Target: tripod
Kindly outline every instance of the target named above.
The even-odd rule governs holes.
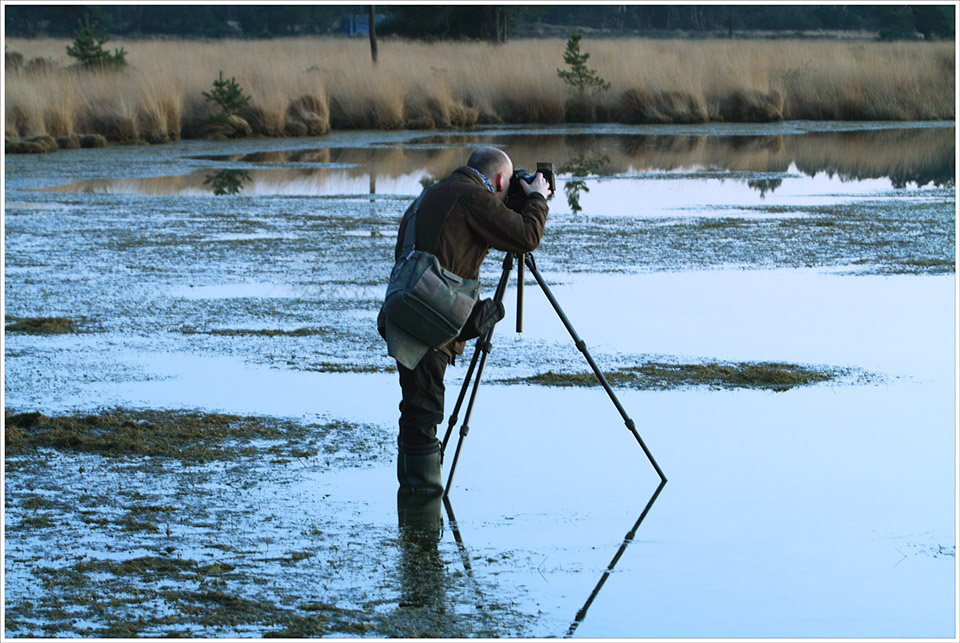
[[[661,485],[666,482],[666,478],[636,429],[635,423],[626,413],[611,387],[588,351],[585,343],[578,335],[538,270],[532,253],[515,254],[508,252],[503,261],[501,276],[494,295],[494,301],[502,302],[514,261],[518,259],[518,289],[517,332],[522,332],[522,315],[524,272],[524,265],[528,268],[553,307],[572,338],[576,346],[584,356],[598,380],[609,396],[623,419],[627,428],[633,435],[661,479]],[[492,338],[495,327],[477,339],[476,347],[454,409],[449,420],[448,427],[441,446],[441,460],[458,419],[458,415],[476,369],[476,375],[465,413],[444,493],[444,499],[449,493],[464,439],[469,431],[469,422],[487,357],[492,348]]]

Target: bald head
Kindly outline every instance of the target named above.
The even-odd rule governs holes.
[[[501,150],[495,147],[485,146],[477,149],[471,154],[467,162],[467,165],[477,170],[489,179],[496,184],[496,178],[498,174],[502,174],[511,175],[513,171],[513,165],[511,160],[507,154]]]

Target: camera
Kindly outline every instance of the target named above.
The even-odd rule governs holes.
[[[521,213],[528,199],[528,198],[520,183],[521,180],[529,184],[534,180],[536,173],[541,173],[548,182],[550,190],[550,197],[555,191],[555,177],[552,163],[538,162],[536,171],[532,174],[521,168],[516,168],[512,174],[505,201],[505,205],[512,210]]]

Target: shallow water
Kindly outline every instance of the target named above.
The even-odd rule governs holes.
[[[377,626],[372,635],[435,631],[445,635],[632,637],[950,637],[956,634],[954,163],[953,124],[905,126],[791,123],[772,126],[502,129],[465,134],[341,133],[314,141],[186,142],[159,148],[118,148],[7,158],[5,311],[12,316],[66,316],[80,321],[75,336],[6,336],[6,406],[17,411],[88,412],[98,408],[192,408],[314,421],[343,420],[367,446],[287,463],[150,470],[148,464],[81,455],[47,453],[42,468],[19,467],[6,475],[7,610],[30,632],[59,619],[51,610],[25,617],[24,602],[44,605],[48,593],[36,568],[61,566],[55,551],[69,547],[98,560],[154,555],[171,541],[185,559],[228,561],[246,575],[226,576],[226,590],[243,597],[266,597],[297,615],[310,614],[310,602],[395,616],[410,602],[426,605],[427,624]],[[525,291],[523,334],[514,333],[516,285],[513,279],[452,487],[450,509],[430,507],[443,531],[399,529],[392,448],[399,388],[373,323],[390,263],[396,222],[424,179],[442,177],[478,143],[502,144],[524,166],[607,157],[605,167],[581,177],[562,172],[537,264],[574,326],[604,370],[654,359],[780,361],[854,369],[860,376],[782,392],[693,388],[617,393],[669,480],[649,507],[660,480],[602,390],[498,384],[496,380],[542,372],[584,370],[585,363],[529,274]],[[91,485],[192,507],[218,529],[182,518],[171,536],[111,531],[80,522],[23,530],[23,500],[40,493],[70,497]],[[189,619],[182,627],[158,626],[145,635],[185,629],[199,636],[251,636],[278,629],[258,622],[214,626]],[[205,178],[227,168],[251,177],[232,197],[201,191]],[[447,372],[447,413],[466,373],[466,358]],[[500,272],[500,254],[493,252],[481,275],[490,293]],[[66,632],[104,627],[112,618],[89,616]],[[211,331],[298,331],[309,335],[217,334]],[[580,179],[578,212],[564,186]],[[147,605],[112,620],[158,614]],[[232,544],[236,555],[211,548],[212,541]]]

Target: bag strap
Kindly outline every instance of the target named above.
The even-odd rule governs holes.
[[[391,282],[395,279],[401,268],[405,263],[412,256],[415,251],[416,239],[416,217],[421,202],[426,190],[424,190],[418,197],[413,205],[413,212],[408,221],[405,231],[403,243],[401,250],[401,257],[396,263],[391,272]]]
[[[407,258],[415,250],[416,240],[416,217],[422,200],[426,190],[424,190],[417,198],[413,205],[413,212],[408,221],[405,233],[401,254],[402,257]]]

